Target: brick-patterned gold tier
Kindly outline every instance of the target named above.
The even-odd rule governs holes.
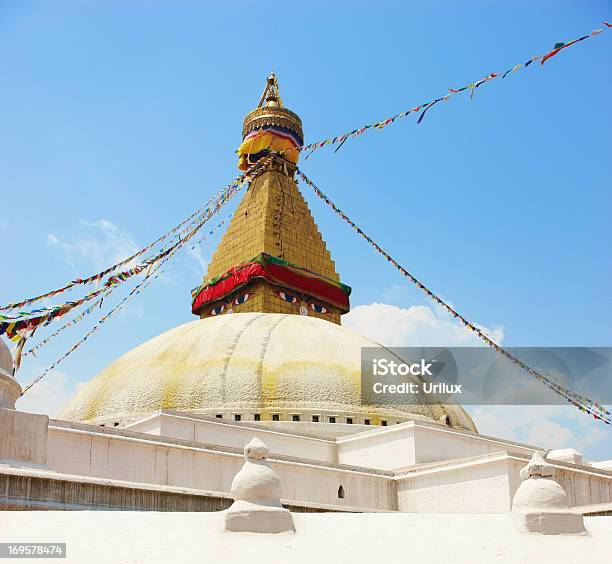
[[[249,260],[263,252],[283,259],[289,262],[335,281],[340,281],[334,263],[307,204],[290,174],[275,167],[271,167],[253,182],[240,203],[228,228],[214,254],[205,277],[206,282],[236,266]],[[249,300],[239,305],[229,305],[231,300],[248,291],[243,288],[222,301],[207,305],[200,313],[201,318],[209,317],[213,309],[221,303],[227,303],[234,312],[300,313],[300,306],[307,307],[308,315],[340,324],[340,311],[330,304],[322,303],[327,310],[326,314],[312,311],[301,295],[297,303],[289,303],[278,295],[279,288],[264,281],[249,285]]]
[[[225,272],[233,266],[246,262],[262,252],[282,259],[337,281],[339,278],[333,262],[306,202],[297,187],[296,183],[282,172],[272,170],[268,170],[255,180],[239,205],[229,226],[213,256],[205,278],[207,281]]]

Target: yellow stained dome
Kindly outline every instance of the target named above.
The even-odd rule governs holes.
[[[291,420],[297,415],[304,421],[311,421],[315,413],[323,423],[333,415],[338,423],[345,423],[347,416],[354,423],[381,424],[382,420],[392,423],[413,419],[442,422],[448,415],[453,426],[475,431],[474,423],[460,406],[418,405],[366,407],[360,404],[361,348],[380,345],[342,326],[312,317],[289,314],[259,313],[237,313],[193,321],[170,330],[133,349],[111,364],[80,389],[59,414],[60,419],[99,424],[130,420],[161,409],[168,409],[228,417],[239,414],[242,420]]]

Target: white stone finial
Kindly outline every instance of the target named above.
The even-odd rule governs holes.
[[[553,479],[555,468],[548,463],[543,453],[535,451],[530,461],[520,472],[520,476],[523,481],[519,487],[514,497],[512,507],[512,513],[515,523],[522,532],[536,532],[544,534],[573,534],[585,532],[582,514],[570,510],[566,493],[560,484]]]
[[[547,477],[554,477],[554,467],[546,461],[546,454],[539,451],[534,451],[532,457],[527,465],[521,469],[520,476],[522,480],[526,480],[532,476]]]
[[[267,460],[268,448],[259,438],[255,437],[244,447],[245,464],[232,481],[231,492],[235,501],[229,509],[225,511],[224,519],[226,531],[244,532],[276,533],[290,531],[295,531],[291,514],[288,510],[282,507],[280,499],[281,489],[280,479],[273,469],[268,466]]]
[[[244,448],[244,453],[245,459],[260,460],[265,460],[267,457],[269,451],[268,448],[262,440],[255,436]]]
[[[8,347],[0,337],[0,408],[15,409],[15,405],[22,392],[22,388],[12,375],[13,369],[13,359]]]

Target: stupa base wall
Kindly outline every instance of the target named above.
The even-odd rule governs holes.
[[[47,471],[38,471],[0,467],[0,511],[146,511],[169,512],[215,512],[228,509],[232,504],[231,495],[220,492],[209,492],[167,486],[133,483],[116,480],[106,480],[86,478]],[[294,513],[359,512],[364,511],[356,508],[307,503],[296,501],[285,501],[283,507]]]
[[[243,447],[256,435],[270,444],[270,465],[281,479],[283,502],[310,511],[453,513],[501,513],[510,511],[511,502],[520,483],[519,474],[534,448],[424,422],[412,422],[367,430],[356,424],[353,436],[336,438],[303,434],[288,429],[289,421],[282,428],[263,423],[218,421],[214,418],[173,412],[157,413],[133,426],[141,431],[56,421],[47,422],[45,417],[11,411],[2,415],[25,425],[3,425],[2,443],[17,448],[16,437],[30,437],[30,445],[39,445],[20,461],[9,460],[0,465],[0,507],[4,509],[114,509],[169,511],[219,511],[229,507],[232,480],[243,464]],[[612,502],[612,472],[589,465],[550,460],[571,506],[591,507]],[[438,456],[455,452],[458,447],[468,454],[470,444],[476,450],[498,448],[497,452],[450,460],[411,463],[428,448],[424,442],[438,445]],[[36,421],[35,432],[24,423]]]
[[[45,415],[39,415],[21,412],[12,409],[0,408],[0,464],[31,466],[45,466],[47,459],[47,447],[48,425],[49,418]]]
[[[233,478],[243,465],[242,448],[218,444],[145,434],[122,429],[105,428],[89,425],[53,421],[50,425],[48,466],[57,472],[85,477],[119,480],[161,486],[182,487],[197,490],[230,493]],[[392,473],[372,469],[355,467],[307,458],[309,451],[305,448],[303,457],[274,453],[270,459],[270,465],[279,476],[282,484],[281,498],[314,504],[335,505],[370,510],[394,511],[396,507],[395,486]],[[257,429],[241,435],[244,444],[258,434]],[[341,499],[338,495],[340,485],[344,489],[345,497]],[[293,437],[279,434],[279,442]]]

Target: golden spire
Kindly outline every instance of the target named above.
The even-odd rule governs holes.
[[[340,324],[340,315],[349,309],[348,295],[351,289],[340,283],[334,263],[305,200],[299,190],[293,176],[296,167],[287,159],[277,155],[259,176],[250,185],[211,259],[202,286],[194,292],[192,311],[202,318],[232,312],[292,313],[317,317]],[[300,117],[283,106],[276,77],[273,72],[268,78],[257,108],[246,115],[244,122],[243,137],[253,130],[267,127],[288,129],[302,139],[302,126]],[[244,265],[256,263],[248,269],[249,275]]]

